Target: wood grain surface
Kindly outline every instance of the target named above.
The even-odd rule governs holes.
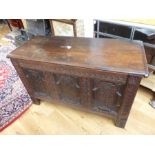
[[[26,43],[21,47],[17,49],[8,56],[14,58],[19,58],[24,60],[28,60],[44,62],[73,66],[102,70],[106,70],[110,71],[128,73],[144,75],[147,75],[148,73],[146,65],[146,59],[144,49],[142,43],[140,42],[135,43],[135,42],[126,41],[114,39],[105,39],[87,38],[61,37],[41,37],[39,36],[32,39]]]

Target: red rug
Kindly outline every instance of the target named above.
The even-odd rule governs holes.
[[[6,58],[6,56],[9,52],[13,51],[16,47],[13,45],[9,45],[11,46],[4,46],[0,47],[0,131],[2,131],[4,129],[19,117],[25,111],[29,108],[31,104],[31,100],[28,94],[19,77],[16,71],[8,58]]]

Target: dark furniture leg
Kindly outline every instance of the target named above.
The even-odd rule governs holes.
[[[33,102],[33,104],[40,105],[40,99],[35,98],[31,97],[31,98]]]
[[[51,27],[52,36],[55,36],[54,25],[53,26],[53,22],[52,19],[50,23]]]
[[[73,29],[74,37],[77,37],[76,24],[76,20],[73,24]]]
[[[125,127],[126,122],[128,118],[128,116],[130,112],[135,96],[141,80],[141,77],[129,76],[127,82],[123,98],[122,104],[119,111],[115,124],[116,124],[116,126],[123,128]]]
[[[12,31],[12,27],[11,26],[7,19],[5,21],[7,24],[10,30],[11,31]]]
[[[155,94],[154,92],[153,97],[149,104],[151,105],[151,107],[155,108]]]
[[[26,78],[22,68],[20,66],[17,62],[18,61],[16,61],[12,59],[11,61],[15,68],[18,73],[19,76],[24,85],[32,100],[34,104],[38,104],[39,105],[40,104],[40,100],[36,98],[33,97],[33,90],[31,86],[31,85]]]

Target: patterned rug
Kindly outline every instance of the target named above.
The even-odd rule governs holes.
[[[5,56],[16,48],[12,43],[12,45],[6,46],[1,46],[0,49],[0,131],[1,131],[18,118],[22,113],[26,111],[31,104],[31,100],[25,88],[22,83],[13,66],[8,58]]]

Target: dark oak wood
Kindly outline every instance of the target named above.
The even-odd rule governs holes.
[[[109,39],[74,38],[72,37],[35,37],[8,55],[11,60],[33,101],[43,100],[54,101],[58,101],[62,104],[68,105],[72,107],[112,117],[115,121],[117,126],[122,128],[125,126],[131,107],[139,85],[141,78],[148,75],[148,72],[146,64],[146,59],[143,46],[141,43],[136,43],[124,41]]]
[[[24,27],[23,23],[21,19],[10,19],[6,20],[8,21],[10,25],[14,27],[18,27],[20,29],[24,29]]]
[[[129,76],[127,81],[125,91],[124,89],[124,94],[122,102],[122,105],[119,110],[117,119],[116,120],[116,126],[120,127],[124,127],[126,123],[126,121],[130,112],[132,104],[131,104],[134,100],[137,90],[140,84],[141,78],[142,77],[137,77],[133,75],[131,76]]]
[[[22,68],[20,66],[18,62],[19,61],[17,61],[13,59],[11,59],[11,61],[15,68],[20,77],[20,78],[22,81],[24,85],[27,90],[27,91],[29,94],[32,100],[35,104],[39,104],[39,102],[40,104],[39,99],[35,98],[33,92],[34,94],[34,91],[32,87],[33,83],[31,83],[31,82],[27,80],[27,76],[29,76],[28,73],[25,77],[25,75]]]
[[[142,75],[146,75],[147,73],[146,61],[145,54],[143,46],[141,42],[137,43],[133,42],[124,41],[116,39],[93,39],[89,38],[85,39],[85,38],[61,37],[36,37],[32,39],[16,50],[9,55],[13,58],[17,58],[25,60],[29,60],[49,63],[63,65],[80,67],[81,68],[88,68],[98,70],[104,70],[116,72],[136,74]]]
[[[83,76],[80,80],[80,86],[81,90],[80,88],[81,92],[81,104],[85,105],[86,106],[90,107],[92,103],[91,104],[92,100],[92,92],[93,94],[92,89],[93,89],[92,84],[92,79],[84,77]]]

